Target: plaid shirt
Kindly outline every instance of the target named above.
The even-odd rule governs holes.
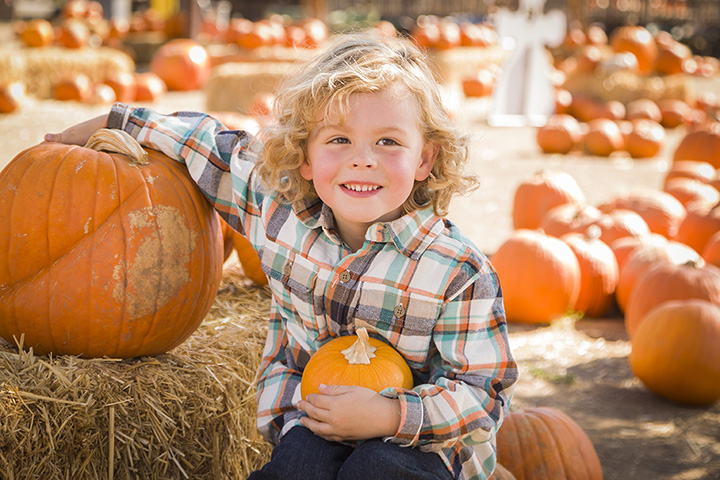
[[[115,104],[108,119],[108,127],[124,129],[144,145],[161,151],[172,158],[185,162],[192,177],[225,220],[248,238],[259,254],[272,292],[271,316],[258,385],[258,427],[265,437],[274,444],[305,415],[292,405],[299,400],[301,375],[311,355],[322,345],[336,336],[352,334],[361,325],[399,350],[412,370],[416,386],[412,390],[386,389],[380,394],[400,400],[401,422],[398,433],[384,440],[438,453],[457,478],[486,478],[495,466],[495,432],[505,416],[518,372],[509,348],[503,304],[497,275],[485,256],[448,221],[433,214],[432,209],[416,211],[391,222],[375,224],[367,231],[363,247],[354,253],[338,237],[331,210],[316,198],[298,206],[280,202],[274,193],[261,188],[254,172],[255,154],[250,147],[253,137],[243,132],[228,132],[219,122],[201,113],[179,112],[165,117],[150,110]]]

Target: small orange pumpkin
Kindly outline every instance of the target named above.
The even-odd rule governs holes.
[[[645,315],[633,338],[629,362],[633,373],[653,392],[672,401],[685,405],[700,406],[710,405],[720,399],[720,309],[719,305],[703,300],[691,299],[670,301],[659,306]]]
[[[187,91],[199,89],[204,86],[210,76],[211,66],[209,55],[206,49],[199,43],[191,39],[173,39],[162,45],[152,57],[149,70],[159,76],[165,83],[169,90]]]
[[[615,121],[605,118],[596,118],[588,122],[588,129],[584,136],[582,143],[585,151],[591,155],[602,156],[606,157],[615,152],[624,149],[625,143],[624,138],[619,126]]]
[[[568,114],[555,114],[550,116],[545,124],[537,129],[536,138],[538,144],[544,153],[556,153],[565,154],[574,149],[582,137],[581,129],[579,124],[575,118]]]
[[[589,226],[593,224],[602,217],[602,212],[596,207],[590,204],[570,203],[565,203],[552,208],[543,216],[539,226],[546,234],[558,237],[570,233],[581,233],[586,231]]]
[[[700,201],[688,205],[686,216],[680,224],[677,232],[674,238],[678,241],[687,244],[698,252],[702,252],[707,242],[712,235],[720,230],[720,203],[708,203]]]
[[[26,90],[24,84],[19,82],[11,82],[11,83],[0,85],[0,113],[12,113],[18,109],[26,99]]]
[[[707,241],[704,248],[702,252],[702,257],[707,263],[715,266],[720,268],[720,230]]]
[[[716,169],[720,168],[720,122],[708,122],[688,132],[679,143],[673,154],[673,161],[687,160],[691,160],[710,163]]]
[[[104,83],[110,86],[115,92],[117,101],[127,103],[134,101],[136,99],[137,87],[134,73],[119,71],[109,75],[104,79]]]
[[[686,207],[696,202],[716,204],[720,202],[720,192],[711,184],[690,178],[676,177],[665,182],[663,191],[671,194],[682,203]]]
[[[54,95],[57,100],[66,101],[76,101],[85,102],[92,98],[94,90],[93,85],[90,79],[85,73],[69,73],[62,77],[54,86]]]
[[[55,31],[51,23],[45,19],[38,18],[30,20],[23,25],[20,37],[23,43],[29,47],[45,47],[53,44],[55,40]]]
[[[161,354],[180,344],[199,326],[213,303],[222,275],[222,243],[216,214],[183,165],[155,151],[143,149],[121,130],[102,130],[91,137],[90,148],[45,142],[19,153],[0,174],[0,232],[0,336],[10,342],[25,335],[24,345],[42,355],[47,353],[120,358]],[[99,152],[121,143],[126,154]],[[147,165],[138,160],[147,155]]]
[[[632,121],[632,129],[625,137],[625,147],[632,158],[648,158],[655,157],[660,151],[664,144],[666,136],[664,127],[659,123],[654,120],[646,119],[636,119]]]
[[[512,212],[513,226],[516,230],[520,228],[533,229],[538,228],[543,216],[553,207],[567,203],[585,203],[586,199],[582,190],[573,177],[567,172],[548,170],[542,170],[519,184],[514,194]]]
[[[301,382],[301,395],[304,400],[309,394],[318,393],[320,384],[331,385],[360,386],[379,392],[386,388],[394,388],[413,389],[412,372],[402,356],[390,345],[378,339],[370,337],[365,327],[357,328],[356,334],[334,338],[320,347],[311,357],[304,369]]]
[[[680,201],[667,192],[653,189],[636,189],[627,193],[615,195],[598,207],[603,212],[607,213],[620,209],[633,211],[642,217],[651,232],[662,235],[667,238],[672,238],[677,234],[679,227],[686,215],[686,210]]]
[[[167,91],[167,86],[163,80],[156,74],[152,72],[144,72],[140,73],[135,73],[135,82],[136,86],[135,93],[135,101],[142,102],[153,102],[163,96]]]
[[[649,30],[641,26],[626,25],[617,28],[611,32],[609,40],[612,48],[617,52],[628,52],[634,55],[637,60],[638,66],[638,71],[643,74],[647,74],[651,72],[654,66],[658,51],[655,39]]]

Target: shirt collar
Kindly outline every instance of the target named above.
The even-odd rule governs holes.
[[[384,223],[378,223],[371,226],[366,235],[366,240],[378,243],[393,242],[397,249],[409,258],[416,259],[421,255],[444,228],[444,224],[441,218],[435,215],[432,208],[428,208],[408,213],[393,221]],[[293,204],[293,209],[300,222],[310,229],[321,228],[331,237],[335,237],[335,224],[331,209],[318,198],[314,197]]]

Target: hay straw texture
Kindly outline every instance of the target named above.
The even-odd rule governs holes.
[[[428,51],[428,60],[434,68],[439,80],[446,85],[460,87],[464,78],[475,75],[478,71],[489,67],[502,65],[507,56],[507,52],[501,48],[496,46],[488,47],[459,47],[446,50],[440,50],[432,49]]]
[[[97,359],[87,360],[72,356],[40,357],[4,343],[0,345],[0,479],[214,479],[242,479],[268,461],[271,448],[256,431],[255,379],[266,335],[270,298],[268,289],[251,284],[242,274],[240,267],[226,268],[215,303],[199,330],[183,344],[167,354],[129,360]]]
[[[60,47],[30,48],[19,48],[11,46],[0,47],[0,84],[21,81],[25,86],[28,94],[44,99],[52,98],[54,85],[65,75],[71,73],[85,73],[93,83],[104,81],[109,74],[117,72],[134,72],[135,68],[134,62],[128,54],[116,49],[107,47],[72,49]]]
[[[226,63],[213,68],[211,75],[204,89],[206,96],[206,109],[212,111],[222,111],[237,112],[245,114],[256,93],[261,92],[267,92],[274,93],[283,77],[292,67],[292,62],[238,62],[236,63]]]

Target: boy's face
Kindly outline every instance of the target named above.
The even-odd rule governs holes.
[[[300,172],[305,179],[313,181],[315,189],[321,200],[332,209],[341,235],[345,232],[364,232],[372,223],[397,219],[403,214],[402,206],[408,198],[415,182],[427,178],[432,169],[437,151],[436,145],[431,144],[425,145],[419,122],[419,109],[414,98],[410,94],[399,97],[387,91],[373,93],[360,93],[351,95],[345,121],[341,126],[337,114],[331,112],[328,118],[321,118],[311,131],[308,141],[308,161],[300,167]]]

